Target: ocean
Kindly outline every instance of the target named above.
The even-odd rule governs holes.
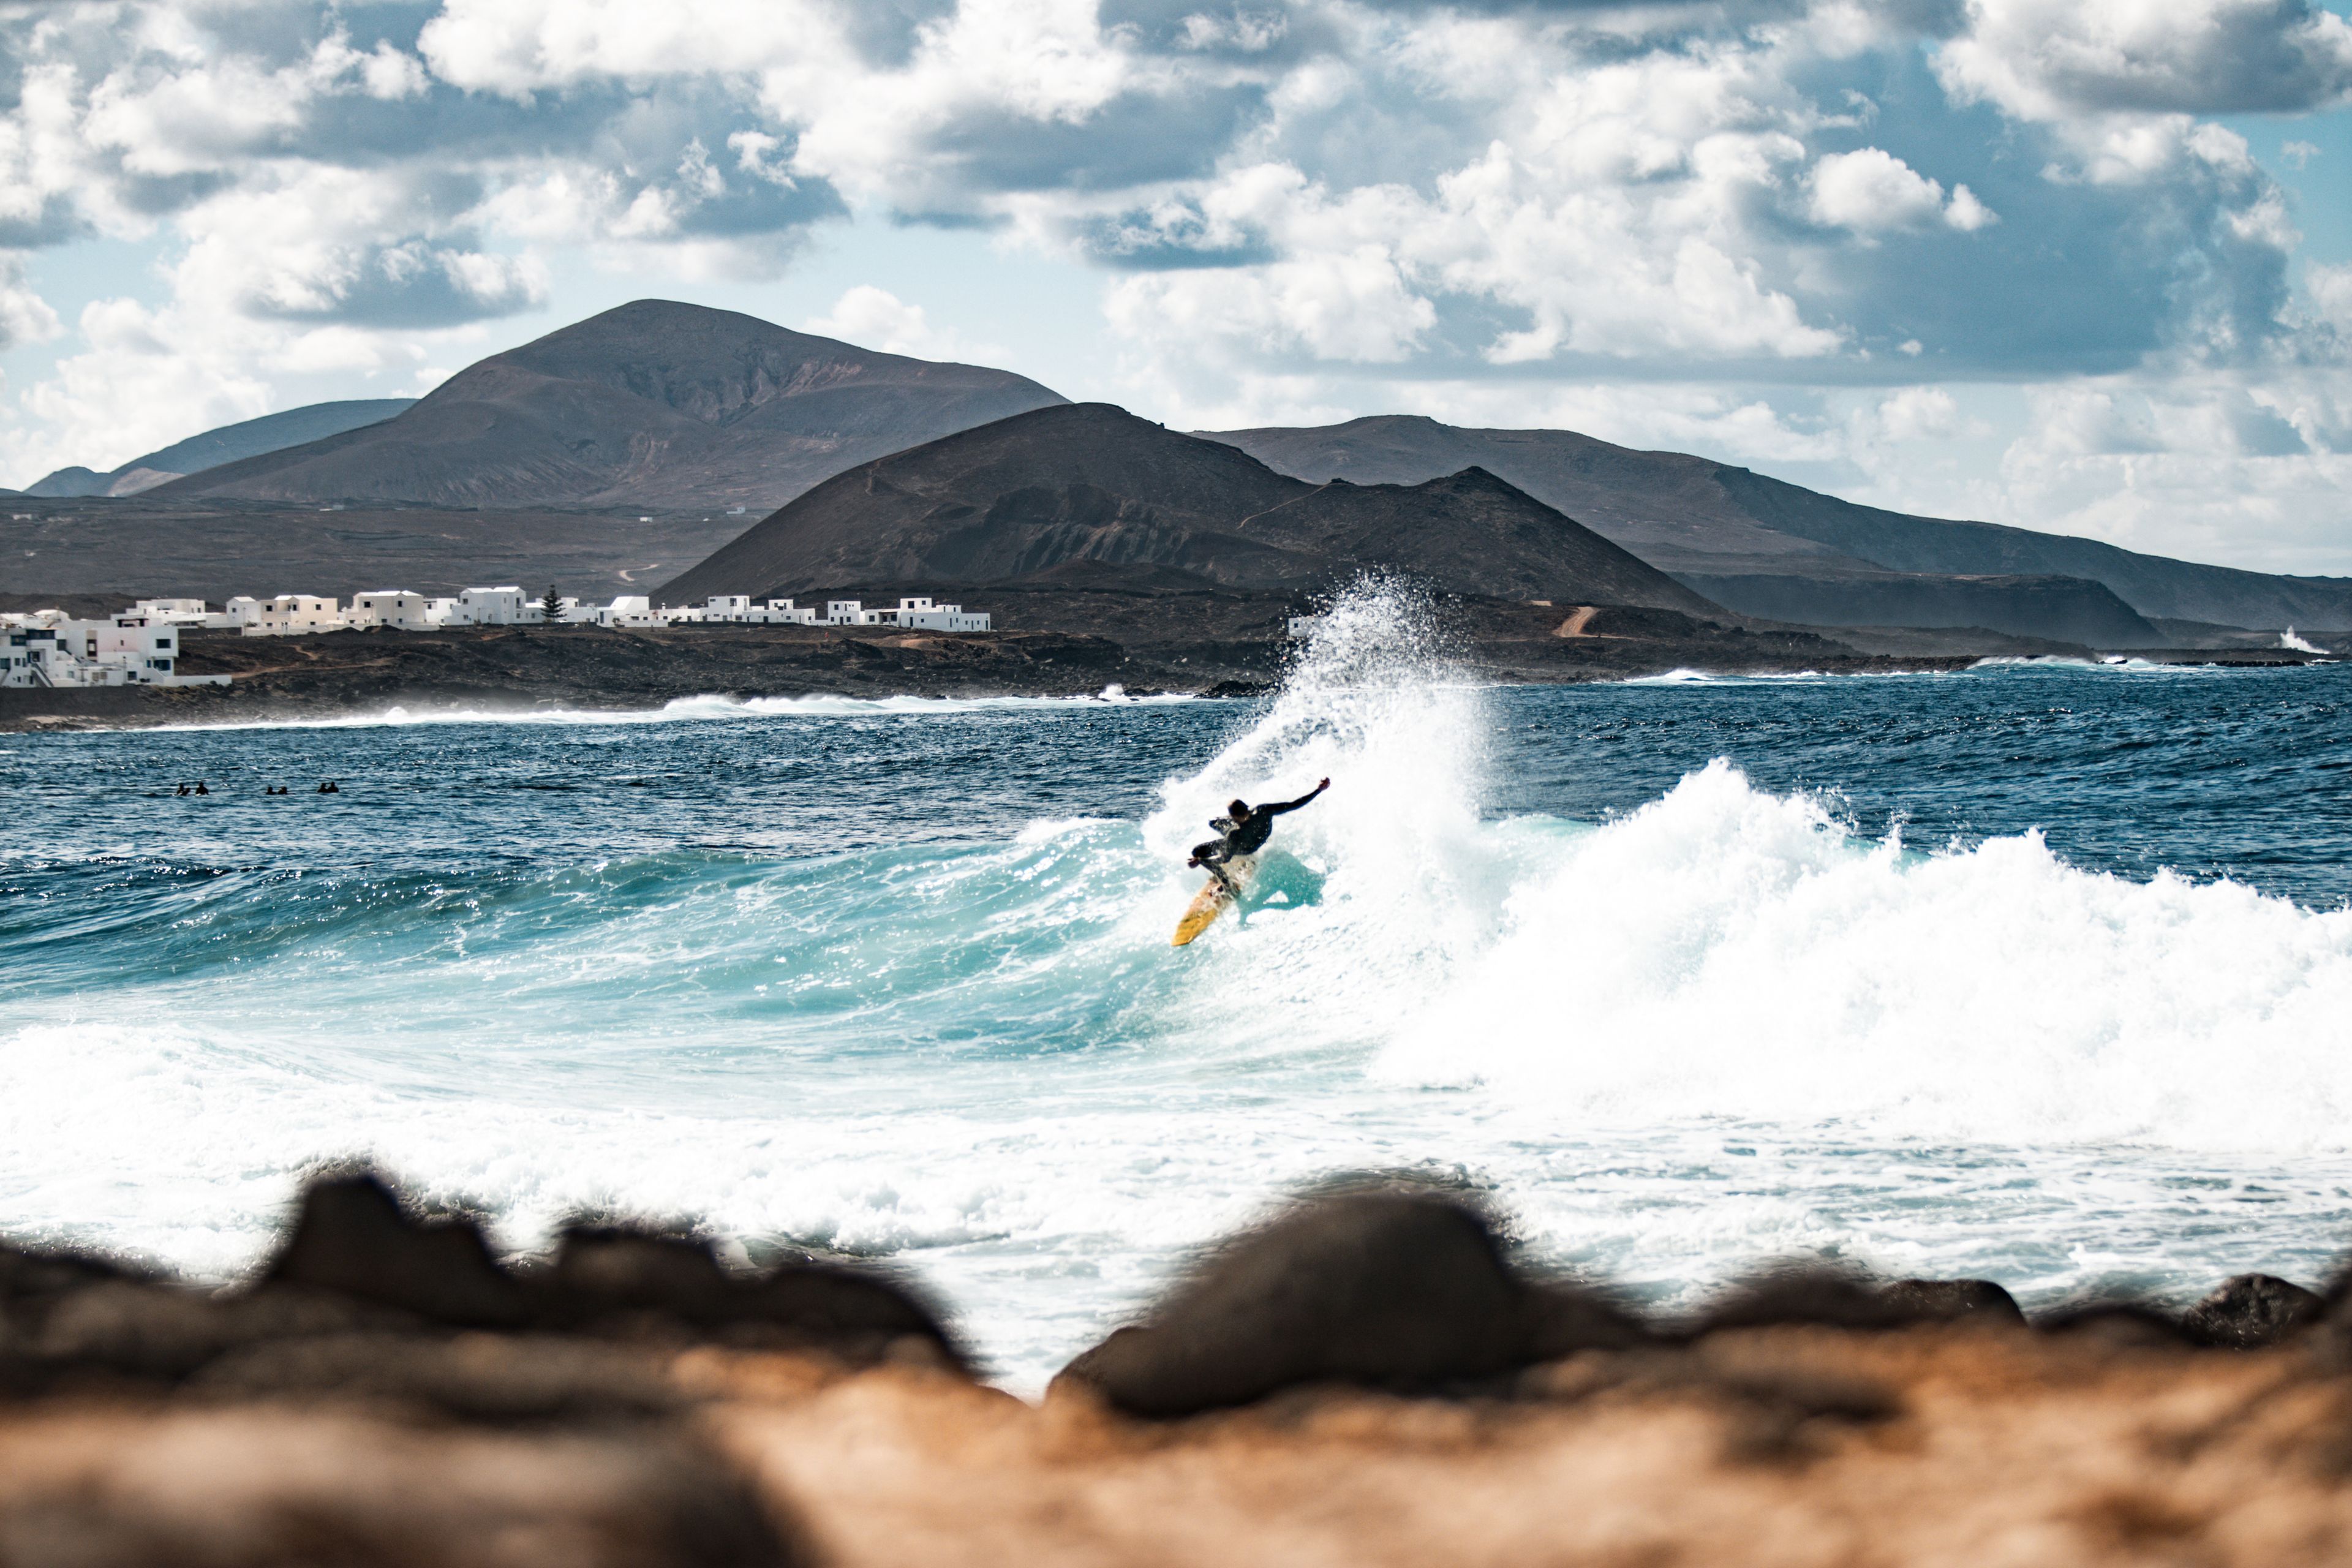
[[[1992,663],[1959,673],[1491,688],[1465,679],[1412,605],[1372,593],[1342,603],[1269,699],[693,700],[635,715],[386,714],[337,723],[0,737],[0,1233],[100,1247],[225,1279],[255,1263],[306,1169],[366,1156],[431,1199],[483,1212],[501,1246],[528,1252],[569,1215],[698,1222],[749,1259],[804,1247],[870,1259],[926,1287],[997,1378],[1024,1394],[1150,1299],[1200,1247],[1333,1173],[1401,1170],[1482,1195],[1534,1259],[1673,1309],[1770,1259],[1822,1256],[1893,1274],[1990,1277],[2033,1307],[2123,1291],[2181,1301],[2245,1269],[2321,1279],[2352,1243],[2352,671]],[[1199,879],[1181,863],[1224,798],[1294,796],[1328,773],[1331,793],[1279,825],[1252,909],[1181,951],[1167,937]]]

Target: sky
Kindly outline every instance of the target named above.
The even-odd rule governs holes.
[[[1874,505],[2093,536],[2137,549],[2266,570],[2352,574],[2352,21],[2318,0],[0,0],[0,485],[22,486],[67,463],[103,469],[207,427],[328,398],[419,395],[470,362],[635,297],[688,300],[891,351],[995,364],[1185,429],[1413,413],[1473,426],[1568,427],[1628,445],[1698,452]]]

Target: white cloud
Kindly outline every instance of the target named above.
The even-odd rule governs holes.
[[[1982,203],[1966,184],[1957,184],[1943,212],[1943,221],[1951,227],[1965,232],[1972,232],[2000,222],[1999,216]]]
[[[456,86],[527,100],[534,93],[607,79],[640,81],[662,76],[738,75],[844,52],[831,7],[789,0],[766,0],[750,6],[732,0],[667,0],[654,5],[637,0],[448,0],[422,30],[418,48],[436,77]]]
[[[2352,24],[2308,0],[1969,0],[1966,30],[1937,50],[1935,67],[1950,90],[1992,103],[2021,118],[2053,122],[2086,112],[2211,113],[2236,110],[2310,110],[2352,100]]]
[[[1809,176],[1811,216],[1818,223],[1863,234],[1916,227],[1939,221],[1955,229],[1971,232],[2000,221],[1963,184],[1956,187],[1948,204],[1942,184],[1916,173],[1907,163],[1883,150],[1872,147],[1822,157]]]
[[[0,457],[21,484],[74,462],[102,469],[213,425],[257,416],[269,408],[267,384],[245,364],[236,344],[219,340],[198,347],[135,300],[111,299],[95,301],[82,311],[78,329],[87,350],[60,361],[55,374],[25,391],[19,402],[31,419],[0,426]]]
[[[26,274],[24,256],[0,250],[0,349],[20,342],[46,342],[58,336],[61,330],[56,312],[30,284]]]
[[[1192,353],[1224,351],[1243,357],[1303,355],[1318,361],[1370,363],[1392,363],[1405,359],[1435,321],[1434,307],[1410,286],[1393,254],[1377,243],[1366,243],[1347,253],[1327,253],[1250,268],[1221,268],[1139,275],[1123,280],[1110,290],[1106,311],[1113,328],[1131,339]]]
[[[1237,10],[1221,15],[1200,12],[1184,16],[1180,37],[1183,47],[1196,50],[1227,47],[1249,53],[1262,52],[1282,39],[1288,32],[1288,19],[1276,10]]]
[[[887,353],[935,359],[956,360],[972,357],[956,332],[933,327],[922,306],[907,302],[877,286],[860,284],[845,290],[826,314],[805,321],[803,331]]]
[[[2031,394],[2032,417],[2001,458],[2000,479],[2009,521],[2102,538],[2134,549],[2273,570],[2311,570],[2315,563],[2342,563],[2342,500],[2352,488],[2352,453],[2286,449],[2275,434],[2282,422],[2232,380],[2164,383],[2122,378],[2036,390]]]
[[[1934,385],[1900,388],[1881,399],[1874,412],[1874,433],[1888,441],[1898,442],[1948,438],[1958,432],[1960,422],[1958,404],[1949,391]]]
[[[2352,264],[2336,265],[2314,265],[2306,270],[2306,288],[2322,316],[2331,324],[2347,344],[2352,344]]]

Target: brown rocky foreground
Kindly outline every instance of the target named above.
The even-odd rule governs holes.
[[[421,1216],[364,1172],[315,1182],[277,1253],[251,1282],[213,1291],[84,1256],[0,1247],[0,1563],[14,1568],[289,1565],[983,1564],[2332,1564],[2352,1560],[2352,1328],[2343,1296],[2245,1276],[2181,1317],[2120,1303],[2028,1322],[1998,1285],[1781,1271],[1757,1276],[1687,1321],[1653,1320],[1517,1266],[1483,1215],[1446,1195],[1381,1183],[1307,1202],[1209,1255],[1148,1317],[1077,1359],[1036,1406],[982,1384],[932,1309],[892,1279],[811,1257],[735,1271],[689,1235],[605,1226],[568,1228],[541,1258],[501,1265],[463,1215]]]

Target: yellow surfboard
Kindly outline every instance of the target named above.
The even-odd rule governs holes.
[[[1192,943],[1227,909],[1234,904],[1234,897],[1221,879],[1212,876],[1186,910],[1171,939],[1171,945],[1180,947]],[[1255,857],[1244,856],[1224,864],[1227,874],[1234,885],[1246,891],[1256,867]]]

